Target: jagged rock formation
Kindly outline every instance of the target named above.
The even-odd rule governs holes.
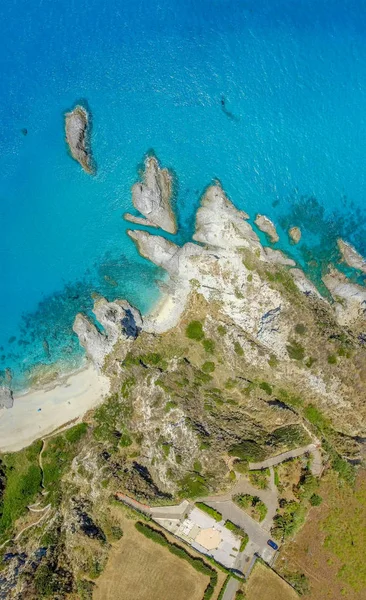
[[[0,409],[5,408],[10,409],[13,405],[13,394],[9,387],[5,386],[0,386]]]
[[[263,215],[258,214],[254,222],[258,228],[268,236],[272,243],[275,243],[279,241],[279,236],[277,232],[276,228],[273,222],[267,217]]]
[[[366,261],[349,243],[345,242],[340,238],[337,241],[338,247],[341,253],[343,259],[345,263],[354,268],[360,270],[364,273],[366,273]]]
[[[77,334],[81,345],[85,348],[87,354],[97,367],[101,368],[103,364],[105,356],[111,351],[113,347],[119,339],[123,339],[128,343],[135,339],[140,333],[142,326],[142,319],[138,310],[130,305],[127,301],[119,300],[112,302],[108,302],[105,298],[101,297],[95,302],[93,310],[97,320],[102,325],[104,332],[99,331],[95,325],[84,315],[80,313],[76,316],[73,327],[74,332]]]
[[[89,129],[89,119],[88,114],[84,107],[77,105],[72,111],[65,114],[65,127],[66,139],[72,156],[82,167],[86,173],[93,174],[94,170],[93,168],[90,150]]]
[[[143,176],[143,182],[135,184],[132,189],[132,200],[134,207],[146,218],[146,222],[142,218],[133,216],[128,213],[124,215],[125,219],[137,223],[158,227],[172,234],[176,233],[177,229],[176,218],[171,205],[173,192],[172,187],[172,177],[167,169],[161,169],[157,160],[154,156],[148,156],[145,162],[145,170]]]
[[[364,331],[366,327],[366,289],[349,281],[342,273],[335,269],[331,269],[323,278],[324,283],[330,292],[335,301],[335,311],[338,321],[342,325],[359,325],[360,330]]]
[[[296,226],[295,226],[291,228],[290,228],[288,232],[290,238],[294,244],[300,243],[298,242],[300,241],[302,234],[300,228]]]

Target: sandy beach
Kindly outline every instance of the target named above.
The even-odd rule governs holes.
[[[84,369],[67,377],[64,381],[50,389],[36,390],[14,398],[14,404],[12,409],[0,409],[0,452],[11,451],[17,451],[29,445],[34,441],[50,433],[70,421],[80,418],[89,410],[99,404],[109,391],[109,381],[107,377],[99,374],[93,366],[89,365]]]

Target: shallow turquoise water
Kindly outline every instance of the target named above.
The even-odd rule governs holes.
[[[1,8],[0,37],[4,44],[0,59],[0,161],[1,169],[0,220],[1,226],[0,249],[1,290],[0,311],[0,370],[9,367],[13,372],[15,385],[26,385],[27,374],[34,364],[65,360],[76,363],[82,355],[71,327],[76,312],[92,308],[91,291],[98,291],[110,298],[126,297],[145,312],[157,298],[159,271],[138,256],[133,243],[127,238],[122,214],[131,207],[130,190],[146,152],[153,148],[162,164],[175,170],[177,187],[177,206],[180,223],[179,244],[189,238],[200,195],[212,178],[219,178],[231,199],[254,217],[257,211],[265,213],[281,228],[296,224],[303,228],[303,241],[295,250],[283,233],[279,247],[292,253],[312,276],[318,276],[329,260],[338,261],[335,240],[339,234],[355,244],[358,250],[366,255],[365,214],[366,96],[366,3],[354,0],[346,2],[263,0],[242,2],[227,0],[176,1],[110,0],[105,6],[95,0],[68,2],[18,0]],[[92,148],[98,167],[97,176],[89,178],[68,155],[64,140],[63,112],[85,98],[93,116]]]

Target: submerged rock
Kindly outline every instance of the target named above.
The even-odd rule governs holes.
[[[92,164],[90,149],[89,132],[89,119],[88,114],[84,107],[77,105],[72,111],[65,114],[65,128],[66,138],[72,157],[81,165],[86,173],[93,174],[94,170]]]
[[[290,228],[288,232],[290,238],[294,244],[300,243],[298,242],[300,241],[302,234],[300,228],[296,226],[295,226],[291,228]]]
[[[360,270],[364,273],[366,273],[366,261],[351,245],[340,238],[338,238],[337,243],[343,259],[343,261],[351,267]]]
[[[9,387],[5,386],[0,386],[0,409],[5,408],[10,409],[13,405],[13,394]]]
[[[126,219],[136,223],[155,226],[173,234],[177,232],[177,227],[176,218],[171,205],[172,199],[172,179],[171,175],[167,169],[161,169],[156,158],[152,156],[148,156],[145,162],[145,169],[143,177],[143,182],[137,183],[132,187],[132,201],[134,206],[146,219],[146,221],[140,217],[135,217],[129,214],[125,215]]]
[[[268,236],[272,243],[275,243],[279,241],[279,237],[275,226],[273,222],[267,217],[263,215],[258,214],[254,222],[258,228]]]
[[[142,319],[138,310],[133,307],[126,301],[122,300],[118,300],[114,302],[108,302],[105,298],[101,297],[96,300],[93,310],[96,318],[103,328],[103,332],[99,331],[97,327],[82,313],[77,314],[73,326],[73,330],[77,334],[80,343],[85,349],[87,354],[96,365],[97,367],[101,368],[105,358],[119,339],[133,341],[139,334],[142,328]]]

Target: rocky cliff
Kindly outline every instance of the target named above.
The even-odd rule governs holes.
[[[89,137],[90,131],[89,117],[85,108],[79,105],[77,105],[72,111],[65,114],[65,128],[66,140],[70,150],[71,155],[82,167],[87,174],[93,174],[94,170],[92,162]]]

